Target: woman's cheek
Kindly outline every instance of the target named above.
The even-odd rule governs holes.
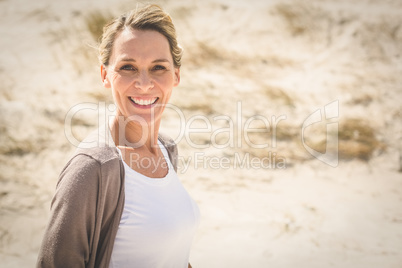
[[[116,90],[123,90],[130,86],[132,84],[133,84],[135,79],[133,77],[129,76],[124,76],[117,74],[116,74],[112,76],[112,82]]]
[[[161,85],[170,86],[170,84],[173,84],[173,77],[169,74],[168,74],[161,76],[157,76],[153,79],[156,83]]]

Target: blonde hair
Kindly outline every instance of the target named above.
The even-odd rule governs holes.
[[[152,4],[154,5],[148,5],[140,9],[135,9],[128,12],[115,19],[104,27],[99,49],[99,60],[102,65],[108,66],[112,52],[113,46],[117,36],[123,29],[150,30],[156,31],[165,36],[169,42],[170,50],[173,60],[174,66],[178,68],[181,66],[181,59],[183,51],[177,41],[176,31],[171,18],[160,6]]]

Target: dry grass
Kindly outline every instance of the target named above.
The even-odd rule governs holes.
[[[323,30],[324,21],[328,20],[328,15],[321,10],[314,6],[305,4],[305,3],[295,1],[291,3],[280,3],[275,6],[275,10],[276,14],[280,15],[285,21],[286,25],[288,29],[292,35],[299,35],[304,34],[310,32],[317,32]]]
[[[228,60],[224,53],[217,48],[212,46],[206,42],[197,41],[193,46],[186,50],[183,57],[183,61],[185,64],[197,66],[204,66],[207,64],[211,64]]]
[[[275,131],[276,133],[272,135],[274,135],[276,140],[281,141],[290,141],[298,139],[300,139],[300,128],[299,126],[295,126],[288,124],[286,124],[282,122],[283,123],[280,123],[276,126]]]
[[[85,22],[87,29],[90,33],[92,36],[94,40],[99,41],[101,36],[103,32],[103,26],[105,25],[113,19],[113,15],[109,12],[105,11],[96,10],[92,12],[85,16]]]
[[[283,128],[277,128],[277,140],[280,143],[286,142],[288,148],[293,148],[294,151],[303,152],[303,157],[299,160],[306,159],[314,159],[302,147],[307,146],[322,154],[329,153],[334,153],[338,151],[339,160],[350,160],[357,159],[367,161],[371,159],[375,152],[381,152],[386,149],[386,145],[378,140],[377,136],[378,134],[375,128],[372,127],[366,120],[358,118],[349,118],[339,121],[338,133],[326,133],[326,128],[324,124],[312,124],[305,132],[305,138],[302,142],[298,132],[298,128],[289,126]],[[338,135],[338,145],[331,144],[327,144],[328,139],[337,135]]]
[[[371,126],[365,120],[352,118],[340,122],[338,134],[339,142],[339,155],[340,159],[351,159],[355,158],[368,161],[372,157],[373,153],[377,150],[385,150],[385,145],[378,140],[376,136],[376,130]]]
[[[113,100],[113,99],[109,90],[102,88],[104,89],[99,88],[101,89],[93,89],[86,94],[92,98],[97,101],[108,102],[112,102]]]
[[[43,150],[45,141],[40,138],[34,139],[28,139],[16,138],[15,135],[11,135],[9,132],[1,130],[1,135],[4,136],[0,140],[0,154],[8,156],[21,156],[30,153],[37,153]]]
[[[321,153],[326,153],[326,149],[331,151],[338,150],[339,159],[344,160],[360,159],[366,161],[370,160],[376,151],[382,151],[386,149],[386,145],[377,139],[377,132],[368,122],[360,118],[349,118],[344,120],[340,121],[338,131],[338,148],[326,148],[326,138],[322,138],[318,140],[311,140],[306,142],[307,145]],[[322,132],[320,137],[325,137]],[[337,133],[329,133],[329,135],[333,135]]]
[[[279,87],[267,85],[265,85],[262,90],[270,100],[273,100],[285,105],[290,106],[294,106],[294,101],[286,92],[286,90]]]
[[[279,122],[276,126],[270,125],[268,129],[263,123],[259,122],[261,124],[252,124],[248,127],[251,129],[257,129],[260,131],[266,130],[263,132],[251,132],[247,134],[251,141],[259,144],[268,142],[272,143],[274,141],[293,141],[300,138],[300,129],[298,126],[294,126],[287,124],[283,122]]]
[[[200,113],[198,114],[201,114],[205,116],[213,115],[215,112],[214,108],[213,110],[213,105],[208,103],[191,103],[188,105],[181,105],[181,108],[184,108],[182,109],[190,111],[194,112],[195,111]]]
[[[361,27],[355,33],[356,42],[358,42],[363,49],[366,60],[379,62],[388,63],[395,61],[399,61],[399,54],[402,48],[402,40],[401,27],[402,19],[391,15],[387,18],[381,18],[379,21],[362,23]]]
[[[65,59],[68,59],[71,63],[74,71],[79,75],[87,75],[90,73],[87,71],[92,69],[93,65],[97,63],[97,50],[95,49],[97,45],[92,39],[96,39],[95,34],[99,37],[102,32],[103,24],[99,26],[99,23],[103,23],[101,19],[102,15],[98,15],[99,11],[94,11],[86,16],[81,16],[80,12],[77,15],[81,20],[66,26],[61,26],[50,28],[43,34],[48,41],[50,46],[53,47],[51,52],[54,57],[54,62],[61,67],[64,63]]]
[[[350,104],[354,105],[358,105],[367,106],[371,103],[373,102],[374,98],[371,94],[366,93],[359,96],[355,96],[350,102]]]
[[[303,150],[300,143],[300,129],[298,126],[294,126],[281,122],[274,129],[272,125],[264,132],[251,132],[247,133],[247,142],[243,136],[242,139],[242,146],[241,151],[244,153],[248,153],[253,157],[257,157],[261,159],[265,159],[270,158],[271,161],[277,165],[281,165],[281,159],[286,159],[286,166],[290,168],[290,161],[297,159],[297,160],[301,160],[305,158],[300,158],[299,156]],[[265,126],[263,125],[259,125],[249,126],[254,129],[264,130]],[[257,148],[252,144],[259,145],[267,145],[267,148]]]
[[[216,67],[224,67],[226,72],[229,68],[235,74],[242,76],[246,70],[246,66],[256,67],[256,64],[261,64],[265,66],[276,67],[274,68],[288,66],[294,63],[291,59],[275,55],[265,55],[263,51],[261,56],[259,52],[253,56],[248,56],[241,52],[233,50],[229,48],[214,44],[214,40],[208,40],[200,41],[198,40],[185,47],[183,58],[183,66],[194,66],[198,68],[205,68],[212,64]]]

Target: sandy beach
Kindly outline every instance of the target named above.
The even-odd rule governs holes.
[[[202,219],[193,244],[190,260],[193,267],[220,268],[275,267],[401,268],[402,262],[402,0],[365,0],[249,1],[181,1],[162,0],[155,1],[170,13],[177,28],[179,42],[184,49],[180,86],[174,90],[170,105],[165,112],[162,129],[177,141],[180,156],[178,174],[184,186],[199,205]],[[113,113],[111,93],[102,87],[95,46],[103,23],[113,17],[136,6],[134,1],[1,0],[0,5],[0,77],[0,267],[34,267],[48,217],[50,205],[60,171],[75,150],[75,145]]]

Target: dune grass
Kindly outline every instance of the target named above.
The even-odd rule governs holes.
[[[353,159],[355,158],[367,161],[371,158],[376,150],[385,150],[385,145],[377,139],[377,132],[375,128],[370,125],[367,121],[361,119],[355,118],[350,118],[340,122],[338,134],[339,142],[339,157],[342,159]]]
[[[99,41],[103,32],[103,28],[108,22],[112,21],[113,17],[113,16],[110,12],[104,11],[96,10],[91,12],[85,16],[85,22],[87,29],[93,38],[94,40]]]

